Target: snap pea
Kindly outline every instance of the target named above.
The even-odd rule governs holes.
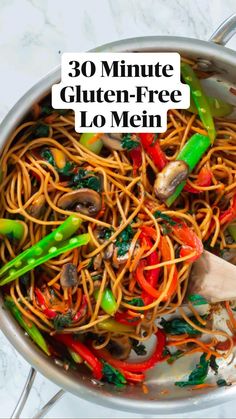
[[[51,246],[48,250],[47,254],[46,254],[41,257],[36,256],[36,257],[27,258],[24,262],[18,261],[17,257],[3,267],[7,270],[9,269],[8,265],[13,263],[13,268],[9,270],[8,274],[0,280],[0,287],[10,282],[23,275],[27,272],[55,257],[61,254],[80,246],[87,244],[90,240],[90,236],[89,233],[75,236],[68,240],[61,243],[56,246]],[[18,267],[20,262],[20,268]],[[0,271],[0,277],[2,274]],[[41,247],[38,248],[41,249]]]
[[[0,218],[0,234],[6,236],[12,236],[14,239],[21,240],[23,236],[24,232],[24,226],[20,221],[16,220],[6,219],[2,218],[1,220]]]
[[[213,144],[216,136],[216,132],[215,127],[208,100],[203,90],[200,82],[190,65],[185,63],[181,63],[181,73],[184,80],[189,86],[192,97],[197,109],[200,118],[202,122],[208,133],[210,139]]]
[[[231,114],[233,111],[233,106],[222,100],[218,98],[212,97],[207,96],[207,98],[209,105],[210,110],[213,117],[224,117]],[[189,112],[194,113],[198,113],[197,107],[196,106],[192,97],[190,99],[190,106],[188,109]]]
[[[36,344],[49,356],[51,355],[47,344],[43,336],[40,331],[33,322],[30,326],[26,321],[25,321],[21,312],[15,304],[13,300],[10,296],[7,296],[4,301],[5,306],[6,306],[20,325],[27,333]]]
[[[54,245],[63,241],[70,237],[76,232],[79,227],[81,223],[81,219],[76,215],[71,215],[56,229],[30,248],[20,254],[15,258],[5,265],[0,269],[0,277],[8,270],[12,267],[16,268],[22,266],[23,263],[27,263],[28,260],[31,260],[48,252],[50,248]],[[1,286],[1,280],[0,283]]]
[[[189,167],[189,172],[191,172],[200,160],[202,156],[210,146],[211,144],[210,138],[201,134],[196,133],[189,139],[183,148],[177,156],[175,160],[181,160],[185,162]],[[179,195],[183,189],[186,182],[182,181],[177,187],[174,193],[168,198],[167,197],[166,203],[169,208],[172,204]]]
[[[102,295],[101,304],[100,304],[103,310],[107,313],[111,315],[115,315],[114,314],[117,310],[117,303],[113,294],[111,290],[107,288],[103,291]],[[94,296],[97,301],[99,293],[99,292],[98,288],[94,293]]]

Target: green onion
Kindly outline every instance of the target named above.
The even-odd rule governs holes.
[[[102,309],[108,314],[113,315],[114,315],[117,310],[117,303],[113,294],[111,290],[107,288],[103,291],[102,295],[101,304]],[[98,288],[94,293],[94,296],[97,301],[99,293],[99,292]]]
[[[202,122],[208,133],[210,139],[212,144],[214,141],[216,136],[216,132],[215,127],[208,100],[203,90],[200,82],[190,65],[185,63],[181,63],[181,73],[183,78],[185,82],[189,85],[191,94],[195,104],[198,111],[199,116]]]
[[[21,312],[15,304],[13,300],[10,296],[7,296],[4,301],[5,306],[6,306],[20,325],[27,333],[36,344],[49,356],[51,355],[47,344],[43,336],[39,330],[35,325],[33,322],[30,326],[26,321],[25,321]]]
[[[97,137],[97,134],[93,133],[83,133],[80,138],[79,142],[85,147],[89,150],[93,152],[95,154],[99,155],[103,146],[103,144],[102,140]]]
[[[176,160],[181,160],[185,162],[189,167],[189,171],[191,172],[200,160],[203,155],[211,144],[210,137],[197,133],[190,138],[183,148],[179,153],[176,158]],[[167,207],[171,206],[176,199],[184,188],[186,182],[184,181],[178,185],[175,191],[166,201]]]

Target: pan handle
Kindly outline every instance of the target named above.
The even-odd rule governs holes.
[[[15,408],[11,416],[11,419],[19,419],[22,412],[30,394],[35,378],[37,373],[35,369],[31,367],[31,368],[26,381],[22,392]],[[39,419],[44,417],[48,412],[65,393],[64,390],[60,390],[40,409],[38,410],[33,418],[34,419],[35,418]]]
[[[228,41],[236,34],[236,14],[233,14],[222,23],[216,30],[212,35],[209,40],[220,45],[225,46]]]

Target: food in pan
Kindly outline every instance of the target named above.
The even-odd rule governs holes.
[[[233,301],[222,302],[221,306],[226,309],[229,332],[214,329],[211,319],[215,306],[207,302],[203,295],[188,294],[188,284],[192,264],[202,255],[204,248],[235,264],[236,231],[236,122],[226,118],[232,111],[232,106],[216,98],[208,97],[202,88],[199,80],[203,75],[192,61],[182,60],[182,77],[191,89],[191,105],[188,111],[169,110],[167,131],[162,134],[77,134],[74,129],[74,119],[72,111],[58,111],[51,108],[49,98],[34,105],[29,115],[15,130],[3,148],[1,160],[0,252],[1,256],[0,279],[5,305],[34,342],[46,355],[54,358],[66,368],[75,367],[83,363],[90,368],[92,377],[120,386],[130,383],[144,383],[147,371],[160,362],[173,363],[177,359],[198,351],[200,362],[186,380],[177,382],[178,386],[204,387],[209,368],[217,369],[217,358],[227,358],[232,351],[235,342],[236,320]],[[153,349],[147,354],[146,342],[155,336]],[[202,305],[209,307],[204,315],[199,314],[198,308]],[[228,384],[218,379],[219,385]],[[134,352],[138,356],[132,361]]]

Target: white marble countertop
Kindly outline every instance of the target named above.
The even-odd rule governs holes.
[[[1,93],[0,110],[1,119],[21,95],[42,76],[47,72],[60,63],[60,53],[67,51],[84,51],[99,45],[122,38],[149,35],[173,35],[207,39],[220,23],[231,14],[236,12],[236,0],[98,0],[0,0],[0,89]],[[19,396],[30,367],[14,349],[0,331],[0,418],[9,418]],[[85,417],[94,418],[124,418],[141,416],[103,408],[66,394],[47,416],[51,418],[81,418]],[[35,382],[29,402],[23,413],[23,418],[30,418],[58,389],[55,385],[39,375]],[[231,402],[216,408],[206,410],[191,414],[191,418],[235,418],[236,402]],[[236,38],[229,43],[230,47],[236,49]],[[185,418],[190,416],[186,414],[173,416]]]

